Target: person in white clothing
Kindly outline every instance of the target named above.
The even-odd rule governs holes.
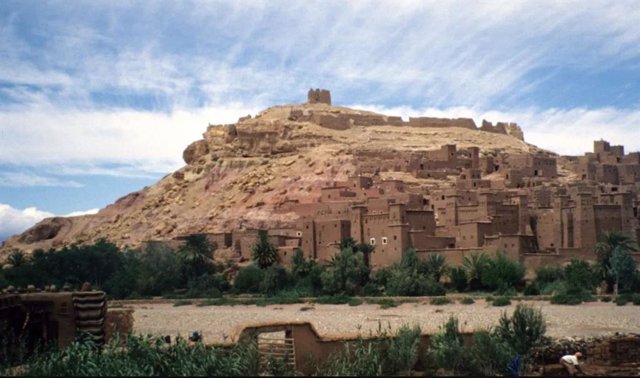
[[[569,375],[573,376],[577,371],[583,373],[583,372],[579,363],[579,359],[583,356],[580,352],[576,352],[575,354],[571,355],[566,355],[560,358],[560,364],[564,366],[567,371]]]

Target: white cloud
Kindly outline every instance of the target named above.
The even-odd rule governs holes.
[[[337,103],[346,98],[369,103],[412,103],[454,116],[493,117],[516,121],[523,126],[528,140],[559,152],[572,153],[588,149],[587,139],[603,137],[633,142],[635,111],[609,109],[572,109],[564,110],[529,108],[498,112],[488,111],[501,101],[522,98],[559,68],[598,72],[640,59],[640,10],[635,1],[493,1],[392,1],[330,1],[277,4],[271,2],[155,3],[86,3],[81,12],[72,4],[7,9],[0,25],[0,82],[12,84],[0,88],[0,95],[12,99],[0,107],[0,164],[54,167],[59,174],[103,174],[134,177],[152,177],[154,173],[171,171],[182,165],[182,150],[201,135],[207,124],[232,122],[243,115],[261,110],[264,104],[302,99],[308,86],[330,88]],[[33,24],[29,35],[21,32],[20,24],[28,21]],[[563,142],[562,136],[569,134],[571,143]],[[129,110],[127,106],[153,110]]]
[[[464,107],[438,108],[429,108],[417,109],[409,107],[389,107],[370,105],[353,105],[351,106],[389,115],[400,115],[406,120],[411,116],[427,116],[449,118],[473,118],[478,126],[483,119],[494,123],[500,121],[518,123],[523,130],[526,142],[531,143],[539,147],[564,155],[580,155],[593,150],[593,140],[605,139],[613,144],[625,146],[625,152],[640,151],[640,110],[625,110],[612,108],[590,109],[577,108],[573,109],[540,109],[536,108],[516,109],[508,112]]]
[[[97,213],[100,209],[96,208],[92,209],[91,209],[83,211],[75,211],[65,215],[63,216],[67,217],[79,216],[86,215],[92,215]]]
[[[34,107],[27,111],[0,112],[0,159],[0,163],[19,165],[52,166],[57,174],[101,174],[139,177],[154,173],[166,173],[183,165],[182,152],[189,143],[201,138],[209,123],[231,123],[248,113],[255,114],[259,109],[230,104],[226,107],[215,107],[192,110],[176,110],[168,114],[128,110],[107,111],[55,110],[49,107]],[[0,184],[16,186],[19,182],[25,185],[75,185],[54,179],[39,178],[25,174],[5,173],[0,176]]]
[[[69,180],[64,180],[53,177],[49,177],[21,172],[0,172],[0,187],[61,187],[82,187],[83,185],[75,181]]]
[[[20,233],[24,231],[38,222],[45,218],[53,216],[51,213],[39,210],[34,207],[29,207],[22,210],[13,208],[9,205],[0,203],[0,241],[1,241],[12,235]]]

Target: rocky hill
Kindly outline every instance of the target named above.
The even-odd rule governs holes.
[[[522,131],[514,124],[492,124],[485,122],[477,129],[472,120],[459,119],[411,118],[408,122],[396,117],[310,101],[310,103],[270,107],[254,117],[244,117],[232,125],[209,125],[202,138],[188,146],[183,155],[186,165],[149,187],[126,195],[94,215],[64,218],[58,217],[46,219],[25,232],[8,239],[0,249],[4,253],[15,248],[31,251],[37,248],[59,247],[72,243],[88,243],[104,237],[121,246],[138,246],[146,240],[169,239],[198,232],[220,232],[238,229],[286,227],[296,223],[300,215],[286,210],[285,204],[295,202],[302,203],[319,201],[321,188],[364,172],[363,163],[371,159],[405,155],[414,152],[439,149],[444,144],[454,144],[461,148],[476,146],[480,148],[480,156],[529,153],[553,155],[523,141]],[[412,191],[426,193],[432,187],[450,186],[455,177],[440,179],[422,179],[408,173],[391,170],[379,170],[371,173],[383,179],[401,179]],[[572,179],[571,175],[558,166],[562,180]]]

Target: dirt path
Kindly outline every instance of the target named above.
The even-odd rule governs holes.
[[[142,334],[167,335],[188,335],[195,330],[202,331],[205,342],[230,342],[245,325],[277,321],[310,321],[322,336],[331,336],[375,332],[379,326],[395,329],[403,324],[419,324],[425,333],[432,333],[452,315],[458,318],[463,331],[471,331],[496,325],[502,311],[512,312],[516,304],[504,307],[494,307],[479,299],[474,305],[453,304],[436,306],[425,303],[405,303],[395,308],[381,309],[379,305],[367,304],[352,307],[347,305],[319,305],[305,304],[257,306],[250,305],[197,307],[192,305],[175,307],[170,303],[146,303],[126,305],[134,309],[134,332]],[[552,305],[547,302],[532,301],[528,303],[542,310],[547,322],[547,334],[552,337],[569,336],[588,336],[610,334],[617,332],[640,332],[640,306],[617,306],[612,303],[593,302],[575,306]]]

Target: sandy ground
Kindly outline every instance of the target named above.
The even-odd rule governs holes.
[[[306,304],[258,306],[250,305],[197,307],[192,305],[175,307],[170,303],[129,304],[125,306],[134,308],[134,333],[161,335],[188,335],[195,330],[202,331],[205,343],[232,342],[243,326],[276,321],[307,321],[313,324],[320,335],[330,337],[344,335],[368,334],[377,330],[379,326],[395,329],[404,324],[419,324],[424,333],[434,333],[452,314],[458,318],[463,331],[471,331],[496,325],[503,310],[512,313],[516,303],[505,307],[494,307],[479,299],[474,305],[452,304],[437,307],[424,302],[403,304],[395,308],[381,309],[379,305],[368,304],[352,307],[345,305],[320,305]],[[580,337],[610,334],[617,332],[640,332],[640,306],[627,305],[623,307],[610,303],[595,302],[574,306],[551,305],[547,302],[526,302],[541,309],[547,322],[547,334],[552,337],[573,336]]]

